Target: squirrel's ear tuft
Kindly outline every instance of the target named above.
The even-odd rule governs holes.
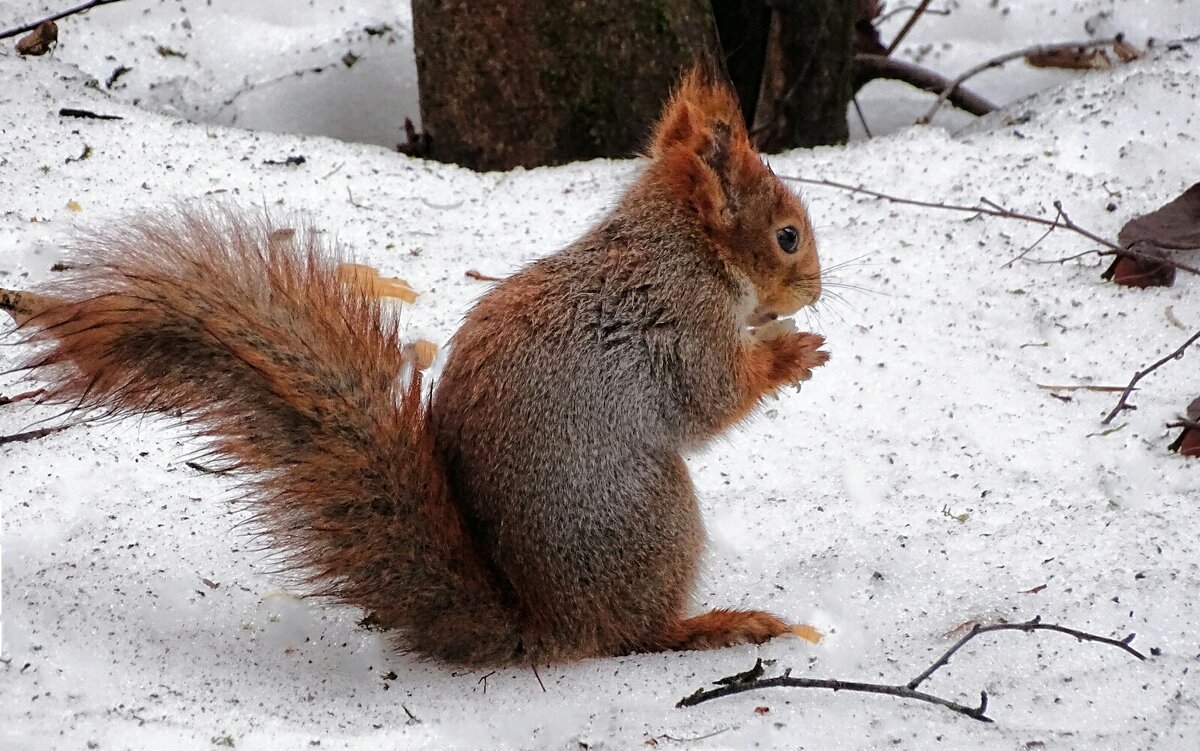
[[[684,76],[678,88],[674,91],[654,132],[650,151],[652,157],[660,157],[673,147],[682,146],[698,154],[710,151],[728,151],[729,141],[739,138],[749,148],[741,112],[735,96],[728,86],[715,82],[712,74],[697,66]],[[726,142],[717,145],[717,139]]]

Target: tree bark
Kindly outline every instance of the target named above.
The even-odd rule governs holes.
[[[847,107],[853,95],[853,36],[858,4],[841,0],[775,0],[770,6],[770,16],[761,84],[750,133],[761,150],[771,151],[844,142],[848,138]]]
[[[550,164],[593,158],[631,156],[642,146],[673,84],[696,60],[721,61],[709,0],[512,0],[490,3],[461,0],[413,0],[414,32],[423,130],[429,137],[429,156],[484,171]]]

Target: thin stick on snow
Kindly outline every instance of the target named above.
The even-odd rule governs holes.
[[[861,187],[829,180],[780,175],[781,179],[798,183],[832,188],[882,199],[893,203],[967,213],[975,215],[985,215],[1026,222],[1050,228],[1061,228],[1071,231],[1105,247],[1107,250],[1093,250],[1071,258],[1092,254],[1102,256],[1121,255],[1171,266],[1178,270],[1200,275],[1200,268],[1173,259],[1123,247],[1092,232],[1075,223],[1062,208],[1061,201],[1055,200],[1052,204],[1057,213],[1053,218],[1032,215],[1014,211],[998,204],[985,197],[980,199],[980,204],[972,206],[921,200],[896,196]]]
[[[34,30],[44,23],[61,19],[71,15],[78,14],[99,6],[120,2],[122,0],[91,0],[83,4],[48,17],[30,23],[20,27],[0,32],[0,39],[4,39],[19,35]]]
[[[689,707],[706,701],[749,691],[773,687],[818,688],[836,691],[849,691],[889,695],[934,704],[982,722],[994,722],[986,714],[988,699],[987,691],[981,691],[979,705],[973,707],[917,690],[922,683],[947,664],[962,647],[981,634],[998,631],[1052,631],[1069,635],[1083,641],[1097,642],[1122,649],[1140,660],[1146,659],[1144,655],[1129,645],[1135,636],[1131,633],[1122,639],[1113,639],[1054,624],[1042,624],[1039,617],[1023,623],[983,625],[977,624],[925,670],[906,684],[882,684],[826,679],[794,678],[788,668],[781,677],[761,678],[763,671],[761,657],[750,671],[716,681],[722,684],[719,688],[698,691],[678,702],[676,707]]]
[[[1032,55],[1045,55],[1072,49],[1082,50],[1094,48],[1111,46],[1123,39],[1123,34],[1100,40],[1081,42],[1072,42],[1033,46],[999,55],[969,69],[950,81],[949,85],[944,89],[927,112],[917,120],[915,124],[928,124],[941,106],[955,89],[969,78],[992,68],[998,67],[1011,60]]]
[[[1102,424],[1108,425],[1123,410],[1135,410],[1136,406],[1127,404],[1128,399],[1141,379],[1171,361],[1181,359],[1190,346],[1200,339],[1200,331],[1196,331],[1180,347],[1141,371],[1137,371],[1123,391],[1116,405],[1108,415],[1102,420]]]

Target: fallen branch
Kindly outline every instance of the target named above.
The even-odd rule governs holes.
[[[781,179],[798,183],[828,187],[882,199],[893,203],[967,213],[975,215],[985,215],[1026,222],[1046,227],[1067,229],[1107,248],[1103,251],[1098,250],[1088,251],[1075,257],[1094,254],[1100,256],[1120,255],[1162,263],[1192,274],[1200,275],[1200,268],[1165,257],[1129,248],[1125,248],[1086,229],[1075,223],[1062,208],[1061,201],[1053,201],[1057,213],[1053,219],[1010,210],[984,197],[980,199],[980,204],[972,206],[914,199],[896,196],[865,188],[828,180],[781,175]]]
[[[896,80],[933,94],[939,94],[950,86],[950,80],[931,70],[910,62],[882,55],[861,53],[854,56],[855,69],[860,81],[864,82],[875,79]],[[988,100],[964,88],[955,87],[947,97],[948,101],[954,106],[976,116],[985,115],[995,110],[996,106]]]
[[[14,434],[4,435],[0,435],[0,445],[11,443],[18,443],[36,440],[51,434],[62,431],[75,426],[73,425],[66,425],[43,428]]]
[[[941,106],[959,85],[974,76],[992,68],[998,67],[1014,59],[1035,55],[1044,55],[1071,49],[1087,49],[1110,46],[1123,39],[1123,35],[1119,34],[1113,37],[1100,40],[1039,45],[1009,52],[992,58],[969,69],[950,81],[949,85],[941,92],[926,114],[917,120],[915,124],[928,124]]]
[[[99,6],[120,2],[122,0],[90,0],[90,1],[70,9],[7,31],[0,32],[0,40],[26,33],[35,29],[45,22],[51,22],[92,9]]]
[[[1200,331],[1196,331],[1177,349],[1141,371],[1136,372],[1122,392],[1117,404],[1103,420],[1102,424],[1108,425],[1123,410],[1135,410],[1136,406],[1127,404],[1128,399],[1141,379],[1172,360],[1181,359],[1188,348],[1198,340],[1200,340]]]
[[[745,692],[774,687],[811,688],[881,694],[934,704],[982,722],[994,722],[986,714],[988,699],[987,691],[981,691],[979,705],[972,707],[917,690],[919,686],[945,665],[962,647],[981,634],[998,631],[1052,631],[1072,636],[1082,641],[1091,641],[1119,648],[1142,661],[1146,657],[1129,645],[1134,637],[1132,633],[1120,640],[1101,636],[1054,624],[1042,624],[1039,616],[1025,623],[984,625],[977,624],[925,670],[906,684],[881,684],[831,679],[794,678],[788,668],[781,677],[761,678],[763,670],[760,657],[752,670],[716,682],[722,686],[714,689],[701,689],[679,701],[676,707],[690,707],[710,700]]]

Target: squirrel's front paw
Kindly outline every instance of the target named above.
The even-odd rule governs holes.
[[[819,349],[825,344],[825,338],[818,334],[807,332],[795,332],[774,338],[764,343],[772,350],[774,361],[772,379],[778,386],[809,380],[812,376],[812,369],[828,363],[830,353]]]

